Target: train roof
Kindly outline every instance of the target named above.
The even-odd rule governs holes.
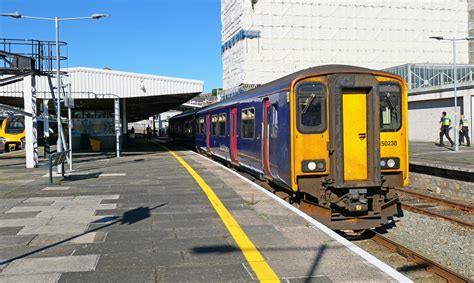
[[[185,117],[196,114],[197,112],[201,110],[202,109],[194,109],[196,110],[191,110],[184,112],[183,112],[172,117],[169,119],[177,119]]]
[[[238,95],[220,102],[218,102],[207,107],[203,108],[196,112],[213,110],[228,105],[233,104],[237,101],[247,98],[260,95],[263,93],[270,93],[290,87],[292,82],[297,79],[301,79],[313,75],[326,75],[336,73],[357,73],[362,74],[366,73],[375,74],[382,74],[389,75],[393,77],[398,77],[396,75],[383,71],[348,65],[323,65],[320,66],[308,68],[288,75]]]

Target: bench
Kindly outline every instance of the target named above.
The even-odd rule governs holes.
[[[64,178],[64,163],[70,151],[68,149],[67,151],[57,152],[50,154],[49,159],[49,184],[53,184],[53,167],[56,166],[61,166],[62,177]]]

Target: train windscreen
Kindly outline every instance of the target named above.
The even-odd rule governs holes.
[[[297,124],[298,130],[302,133],[322,133],[326,128],[326,93],[325,88],[322,84],[302,84],[297,89]]]
[[[5,128],[5,133],[10,134],[18,134],[23,132],[24,128],[24,118],[20,117],[16,117],[7,120]]]
[[[392,131],[398,131],[401,127],[401,89],[398,84],[392,83],[394,84],[381,84],[379,87],[380,109],[380,127],[381,131],[389,132]]]

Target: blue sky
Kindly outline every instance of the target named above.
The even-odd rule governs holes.
[[[94,21],[88,20],[64,22],[60,23],[60,40],[68,42],[68,67],[81,66],[99,68],[109,67],[114,70],[126,71],[202,80],[205,82],[205,91],[222,86],[221,37],[220,0],[54,0],[0,0],[0,13],[19,12],[24,15],[43,17],[71,17],[88,16],[94,13],[111,13],[111,18]],[[55,40],[54,22],[0,17],[0,38]]]

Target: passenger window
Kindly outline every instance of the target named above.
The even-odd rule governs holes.
[[[226,134],[226,114],[223,114],[219,115],[219,136],[225,136]]]
[[[326,93],[324,85],[314,83],[316,84],[303,84],[298,87],[297,92],[297,124],[298,130],[302,133],[322,133],[326,128]]]
[[[185,136],[189,136],[188,137],[192,136],[192,129],[193,125],[192,120],[188,120],[190,121],[185,121]]]
[[[197,120],[197,133],[202,134],[204,134],[204,118],[202,117]]]
[[[276,138],[277,137],[278,123],[278,119],[277,104],[273,104],[271,110],[272,108],[272,119],[271,130],[271,134],[270,134],[272,138]]]
[[[218,117],[217,115],[213,115],[211,120],[212,122],[212,129],[211,133],[213,136],[217,136],[218,132]]]
[[[393,83],[391,84],[381,84],[379,87],[380,127],[381,131],[385,132],[396,131],[400,129],[401,125],[401,87],[397,84]]]
[[[255,109],[253,108],[246,108],[248,109],[243,109],[241,112],[241,132],[242,138],[247,139],[254,139]]]

